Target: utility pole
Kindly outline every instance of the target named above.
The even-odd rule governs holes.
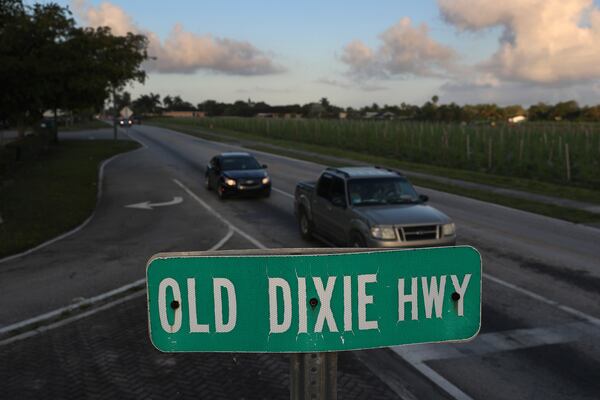
[[[112,86],[113,107],[113,139],[116,141],[118,137],[118,124],[117,120],[118,116],[118,113],[116,105],[116,90],[114,86]]]

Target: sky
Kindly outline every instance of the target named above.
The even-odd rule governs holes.
[[[582,104],[600,104],[600,6],[592,0],[407,0],[362,2],[350,0],[288,2],[260,0],[248,1],[125,1],[67,0],[57,2],[70,8],[81,26],[110,26],[115,34],[130,32],[147,34],[149,41],[149,54],[154,58],[143,65],[149,74],[145,84],[128,87],[134,97],[150,92],[181,97],[195,104],[209,99],[226,102],[241,100],[264,101],[270,104],[303,104],[326,97],[334,105],[358,107],[373,104],[422,104],[434,95],[439,96],[440,102],[517,104],[530,105],[541,101],[551,103],[573,99]]]

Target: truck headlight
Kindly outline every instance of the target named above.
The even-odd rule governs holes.
[[[375,239],[386,240],[392,240],[396,239],[396,235],[395,230],[393,227],[389,226],[374,226],[372,227],[371,228],[371,234]]]
[[[265,185],[269,183],[270,182],[270,178],[268,176],[263,178],[262,179],[262,184]]]
[[[455,234],[455,225],[454,223],[450,223],[448,224],[444,224],[442,227],[442,235],[445,236],[450,236]]]
[[[236,185],[236,181],[233,179],[226,178],[225,180],[225,184],[229,186],[234,186]]]

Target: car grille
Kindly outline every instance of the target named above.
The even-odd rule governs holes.
[[[439,237],[439,227],[436,225],[426,225],[424,226],[419,226],[399,227],[398,231],[400,238],[404,241],[416,241],[436,239]]]
[[[239,183],[239,188],[242,189],[255,189],[261,187],[261,179],[259,178],[255,179],[240,180]]]

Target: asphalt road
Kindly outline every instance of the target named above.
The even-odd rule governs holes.
[[[484,266],[482,328],[478,337],[470,343],[409,346],[380,351],[358,353],[357,358],[397,393],[424,398],[441,397],[495,399],[512,398],[539,399],[566,398],[598,398],[600,388],[600,230],[578,225],[436,191],[419,189],[430,197],[432,205],[444,211],[457,222],[459,244],[471,244],[482,253]],[[0,264],[0,328],[66,305],[78,299],[91,297],[144,277],[145,261],[158,251],[204,250],[221,244],[223,248],[288,247],[323,246],[301,239],[293,216],[292,197],[296,181],[315,179],[324,166],[254,151],[260,163],[268,163],[274,189],[270,199],[233,199],[222,202],[202,187],[203,167],[215,153],[239,148],[225,144],[205,141],[156,127],[136,126],[128,131],[130,138],[145,144],[144,148],[117,158],[105,167],[104,194],[92,222],[78,233],[24,257]],[[182,203],[149,210],[132,209],[124,206],[146,201],[167,202],[181,196]],[[110,130],[68,134],[77,138],[98,139],[112,135]],[[234,225],[238,230],[232,233],[224,219]]]

